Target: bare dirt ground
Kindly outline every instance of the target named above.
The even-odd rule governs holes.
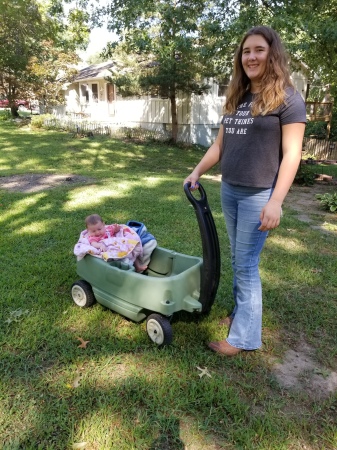
[[[283,362],[272,362],[272,370],[280,385],[285,389],[290,389],[303,392],[311,399],[324,399],[337,391],[337,373],[319,365],[314,356],[314,350],[302,338],[295,348],[290,349],[285,353]],[[307,223],[314,228],[324,233],[332,233],[337,235],[337,214],[328,213],[324,210],[315,196],[319,194],[336,192],[337,186],[332,184],[316,182],[314,186],[306,187],[293,185],[285,202],[285,206],[295,211],[298,219]],[[93,181],[93,179],[70,174],[62,175],[38,174],[28,174],[5,177],[0,177],[0,188],[13,192],[33,193],[61,186],[77,183],[85,183]]]
[[[293,185],[285,201],[285,206],[296,211],[299,220],[310,224],[311,227],[320,231],[323,233],[328,233],[337,234],[337,214],[325,211],[317,198],[316,199],[316,194],[321,194],[337,192],[337,184],[331,184],[324,182],[317,182],[311,187]]]
[[[290,349],[285,353],[282,363],[274,363],[273,368],[273,372],[282,388],[305,392],[308,397],[312,399],[324,399],[337,391],[337,373],[323,367],[316,362],[314,356],[314,349],[309,346],[302,337],[296,348]],[[285,201],[285,206],[295,211],[298,219],[309,224],[312,228],[324,233],[337,235],[337,214],[330,213],[325,210],[317,199],[316,194],[332,193],[337,191],[337,185],[324,182],[316,182],[313,186],[307,187],[293,185]]]
[[[85,183],[93,180],[86,177],[68,174],[63,175],[49,174],[26,174],[24,175],[17,175],[5,177],[0,177],[0,188],[13,192],[33,193],[56,187],[67,184],[69,185],[75,183]]]

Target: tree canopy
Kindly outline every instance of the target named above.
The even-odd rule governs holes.
[[[112,0],[107,6],[98,8],[92,18],[97,24],[103,18],[108,23],[108,27],[119,35],[119,43],[112,44],[107,47],[105,55],[118,60],[118,69],[110,78],[119,88],[121,94],[128,95],[146,91],[169,97],[172,105],[172,129],[177,130],[175,111],[175,97],[178,91],[185,92],[203,93],[207,88],[205,81],[210,77],[223,77],[231,73],[234,52],[243,34],[251,27],[259,24],[268,25],[278,31],[291,57],[291,63],[294,69],[305,68],[309,80],[319,79],[322,84],[336,85],[337,71],[337,50],[335,44],[337,36],[337,0],[332,0],[324,4],[317,0],[217,0],[213,1],[187,0]]]
[[[213,60],[206,52],[202,40],[202,27],[212,3],[199,0],[186,0],[178,1],[126,0],[122,4],[117,0],[110,4],[103,12],[109,15],[108,20],[109,26],[121,35],[119,45],[111,45],[106,50],[106,55],[118,60],[120,65],[124,64],[124,68],[112,74],[110,80],[120,88],[118,92],[125,94],[146,92],[170,99],[172,119],[172,139],[176,141],[178,132],[176,98],[178,92],[203,94],[209,87],[204,80],[215,72]],[[129,55],[133,55],[130,61]]]
[[[69,70],[57,62],[65,59],[65,54],[70,54],[79,44],[85,44],[89,32],[86,23],[88,16],[76,9],[70,9],[68,16],[69,21],[65,22],[65,13],[61,3],[43,3],[32,0],[0,0],[0,38],[1,42],[0,51],[0,89],[7,97],[11,106],[13,115],[16,113],[15,102],[19,97],[28,98],[34,93],[39,95],[39,88],[49,79],[49,88],[46,93],[50,98],[56,90],[51,88],[52,80],[51,72],[54,72],[54,80],[57,84],[60,77],[60,70]],[[73,52],[68,62],[76,62],[76,56]]]

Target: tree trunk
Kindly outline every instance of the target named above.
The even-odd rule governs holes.
[[[178,128],[177,113],[176,94],[174,93],[170,96],[171,108],[172,130],[172,142],[175,143],[177,142]]]
[[[18,106],[14,104],[14,105],[11,106],[11,114],[13,118],[17,118],[20,117],[18,111]]]

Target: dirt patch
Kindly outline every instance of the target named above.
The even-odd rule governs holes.
[[[309,398],[316,400],[327,398],[332,394],[337,391],[337,372],[333,372],[317,363],[314,358],[314,349],[312,348],[302,340],[294,350],[290,348],[285,354],[282,363],[274,363],[272,370],[279,384],[285,389],[291,389],[295,391],[301,391],[306,393]]]
[[[34,193],[49,189],[63,185],[69,185],[77,183],[84,183],[91,182],[94,180],[87,177],[69,174],[62,175],[54,174],[26,174],[24,175],[17,175],[5,177],[0,177],[0,188],[5,189],[11,192]]]
[[[323,208],[316,196],[318,194],[323,194],[327,193],[331,194],[337,191],[337,185],[334,185],[322,182],[317,182],[311,187],[293,185],[286,198],[284,204],[287,207],[296,211],[298,220],[309,223],[312,228],[328,234],[337,234],[337,214],[330,213]]]
[[[272,370],[279,384],[285,389],[304,392],[310,399],[317,400],[326,398],[337,391],[337,372],[333,372],[317,363],[314,358],[315,350],[302,340],[296,348],[288,350],[285,354],[282,362],[273,364]],[[316,196],[317,194],[332,193],[337,191],[337,186],[335,185],[323,182],[317,182],[312,186],[308,187],[293,185],[285,201],[285,206],[295,211],[298,220],[308,223],[313,228],[323,233],[332,234],[337,234],[337,214],[330,213],[323,208]]]

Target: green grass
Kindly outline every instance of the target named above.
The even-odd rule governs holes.
[[[0,263],[1,297],[0,326],[0,448],[10,450],[67,449],[84,442],[86,450],[250,449],[277,450],[300,449],[335,449],[337,445],[336,415],[337,407],[336,393],[314,401],[304,390],[284,389],[278,384],[272,369],[274,363],[283,359],[285,352],[304,342],[312,347],[315,360],[326,376],[337,370],[337,330],[336,235],[323,234],[298,220],[293,212],[287,210],[280,228],[271,233],[262,256],[261,269],[264,291],[264,344],[261,350],[231,359],[222,358],[206,349],[206,341],[225,338],[226,329],[220,329],[217,322],[231,310],[231,275],[228,242],[220,206],[219,182],[211,177],[219,173],[216,167],[203,181],[217,227],[221,248],[221,280],[216,300],[210,315],[202,317],[180,312],[173,320],[174,341],[170,346],[159,349],[148,339],[144,323],[136,324],[99,305],[83,310],[75,306],[70,295],[70,287],[77,278],[73,248],[84,225],[85,216],[96,211],[108,222],[142,221],[157,238],[159,245],[182,253],[201,256],[201,243],[195,214],[182,189],[182,181],[203,155],[202,150],[151,143],[138,144],[98,137],[75,139],[66,133],[18,128],[8,122],[0,122],[0,164],[2,176],[39,173],[83,175],[90,178],[86,183],[68,183],[52,189],[29,193],[0,191],[1,256]],[[197,367],[207,367],[212,377],[199,378]],[[90,341],[86,349],[79,348],[78,336]]]

